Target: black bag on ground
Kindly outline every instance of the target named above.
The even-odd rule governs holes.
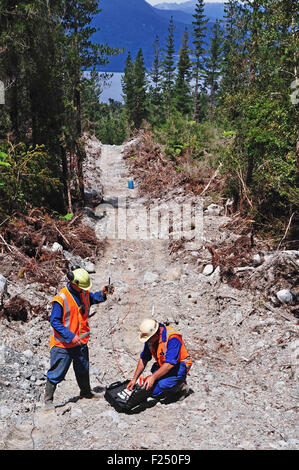
[[[109,386],[107,388],[104,396],[107,401],[114,407],[116,411],[121,412],[127,412],[137,406],[148,397],[150,396],[150,391],[146,390],[143,386],[135,385],[134,389],[131,394],[126,393],[126,388],[130,380],[127,380],[123,382],[118,381],[113,383]]]

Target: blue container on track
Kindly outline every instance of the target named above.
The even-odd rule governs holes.
[[[134,189],[134,182],[135,181],[131,180],[129,181],[128,182],[128,188],[130,189]]]

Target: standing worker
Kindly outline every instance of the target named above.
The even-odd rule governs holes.
[[[160,323],[152,319],[144,319],[140,326],[140,333],[139,338],[141,342],[145,344],[142,352],[133,378],[129,383],[127,389],[132,390],[147,364],[153,357],[156,361],[151,369],[151,374],[145,378],[144,383],[147,390],[151,390],[151,396],[156,399],[164,398],[173,392],[179,393],[186,396],[188,393],[188,389],[186,381],[186,377],[192,365],[192,360],[187,351],[182,339],[182,335],[171,328]]]
[[[106,285],[103,290],[91,294],[90,289],[92,285],[88,272],[81,268],[75,268],[67,274],[69,281],[65,287],[54,297],[50,321],[53,331],[50,340],[50,368],[47,373],[47,380],[45,394],[45,410],[54,410],[53,397],[57,384],[63,381],[72,362],[77,382],[80,387],[80,398],[98,398],[99,396],[92,392],[90,385],[89,370],[89,355],[87,343],[89,339],[90,331],[88,323],[88,319],[91,305],[106,301],[108,293],[113,295],[114,287]]]

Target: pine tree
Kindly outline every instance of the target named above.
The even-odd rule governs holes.
[[[216,20],[213,26],[212,31],[212,36],[208,55],[206,60],[205,71],[205,85],[209,88],[210,92],[210,103],[209,116],[211,121],[214,115],[215,99],[216,92],[218,88],[218,84],[219,78],[221,74],[222,56],[223,48],[222,49],[223,37],[223,32],[222,32],[219,20]]]
[[[152,66],[149,75],[151,81],[150,90],[151,97],[151,101],[155,106],[159,106],[161,104],[162,76],[161,61],[160,56],[161,50],[158,36],[157,35],[153,46],[154,52],[154,58]]]
[[[147,118],[147,101],[146,72],[142,50],[139,49],[134,63],[129,52],[126,60],[123,78],[122,79],[122,88],[124,96],[125,105],[127,117],[129,124],[137,129],[139,129],[143,120]]]
[[[82,83],[82,126],[83,130],[96,136],[99,136],[99,129],[101,125],[102,110],[100,100],[104,87],[111,85],[110,81],[113,77],[113,73],[108,73],[98,72],[94,69],[90,71],[89,75],[84,75]]]
[[[186,26],[184,35],[182,39],[182,45],[179,54],[179,59],[177,69],[178,69],[177,74],[175,86],[175,97],[176,107],[178,111],[185,115],[189,113],[190,111],[191,96],[190,93],[190,83],[192,75],[191,68],[191,63],[189,55],[189,37],[187,28]]]
[[[122,88],[127,118],[129,125],[132,125],[134,121],[134,117],[135,97],[134,98],[135,88],[134,82],[135,78],[135,70],[134,63],[131,56],[131,54],[129,51],[125,63],[124,73],[122,79]]]
[[[241,73],[242,63],[245,63],[244,52],[244,42],[246,34],[244,31],[244,22],[242,19],[242,7],[238,1],[239,0],[227,0],[224,4],[224,21],[223,19],[224,29],[223,58],[221,74],[222,78],[221,85],[221,94],[230,93],[234,93],[241,87],[244,80],[243,69]]]
[[[82,127],[82,106],[81,102],[83,78],[82,70],[107,63],[108,56],[120,52],[107,46],[92,43],[90,38],[96,29],[89,27],[93,16],[98,13],[98,2],[94,0],[54,0],[50,2],[47,0],[16,2],[0,0],[0,52],[0,71],[4,70],[4,81],[10,84],[7,96],[6,114],[9,118],[13,139],[35,145],[45,145],[49,153],[52,157],[49,162],[50,170],[64,183],[64,194],[55,198],[55,203],[63,200],[64,210],[72,211],[72,196],[82,199],[84,191],[82,168],[84,156],[84,149],[81,143]],[[76,189],[75,193],[71,194],[71,189]]]
[[[175,51],[174,38],[174,26],[173,17],[171,17],[169,24],[168,31],[168,35],[166,39],[166,46],[163,52],[163,91],[167,105],[167,113],[169,117],[170,111],[174,88],[175,80],[175,71],[176,69],[174,55]]]
[[[70,162],[69,167],[77,187],[77,191],[83,201],[84,198],[83,162],[85,157],[84,147],[81,142],[82,128],[82,105],[81,101],[83,76],[81,70],[86,70],[92,66],[103,65],[107,62],[107,55],[116,53],[117,52],[108,47],[95,44],[91,41],[91,37],[97,30],[90,26],[93,16],[99,13],[98,4],[98,0],[65,0],[64,5],[65,10],[63,18],[63,25],[65,29],[67,39],[66,56],[66,67],[65,72],[68,80],[66,90],[65,88],[67,102],[72,105],[67,107],[68,115],[68,129],[65,134],[66,150],[69,155]],[[71,209],[69,200],[69,210]]]
[[[142,123],[142,121],[146,119],[148,114],[147,105],[147,93],[146,72],[142,50],[143,49],[139,49],[136,59],[135,63],[134,72],[134,90],[135,106],[133,115],[133,119],[135,127],[139,129]]]
[[[200,118],[199,99],[199,93],[200,83],[203,77],[204,67],[204,62],[206,29],[207,18],[204,14],[204,0],[197,0],[193,17],[194,19],[192,23],[193,27],[193,41],[194,49],[195,61],[193,69],[193,75],[195,82],[194,94],[193,115],[193,119],[197,124]]]
[[[157,35],[155,41],[153,45],[154,53],[154,57],[151,69],[148,75],[150,80],[149,89],[149,104],[150,122],[158,123],[163,117],[164,111],[162,89],[162,67],[160,55],[161,55],[161,49],[158,36]]]
[[[240,205],[251,211],[252,217],[264,230],[267,225],[273,230],[273,220],[284,220],[288,223],[299,198],[296,176],[296,158],[298,154],[298,105],[290,99],[291,85],[297,76],[298,46],[298,38],[294,33],[294,24],[298,15],[298,9],[293,1],[278,2],[274,0],[261,1],[257,0],[245,1],[241,4],[232,0],[226,2],[224,65],[222,70],[221,91],[222,100],[221,109],[225,120],[235,132],[231,151],[224,161],[232,186],[237,189],[234,195],[236,201],[240,200]]]
[[[0,4],[0,28],[1,32],[0,45],[0,70],[3,70],[3,79],[9,85],[6,97],[6,110],[10,120],[10,126],[9,130],[13,142],[22,141],[33,146],[44,145],[49,153],[54,157],[49,160],[49,168],[54,177],[58,176],[63,182],[64,175],[61,165],[61,147],[60,143],[61,129],[64,120],[63,91],[63,83],[59,58],[62,51],[58,52],[64,39],[64,32],[57,20],[60,14],[61,3],[57,1],[51,2],[51,9],[49,2],[44,1],[36,2],[21,2],[17,4],[11,1],[3,0]],[[63,194],[57,194],[53,206],[58,210],[63,210],[64,200]]]

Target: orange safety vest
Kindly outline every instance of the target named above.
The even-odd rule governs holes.
[[[90,308],[89,291],[82,291],[81,298],[82,303],[84,304],[79,307],[67,287],[64,287],[53,299],[52,303],[57,302],[63,307],[63,313],[62,324],[74,334],[79,336],[84,344],[88,343],[90,332],[88,321]],[[50,339],[50,348],[57,346],[63,348],[71,348],[75,346],[73,344],[64,342],[62,338],[57,331],[53,327],[53,332]]]
[[[169,339],[174,337],[178,338],[181,344],[179,360],[178,362],[184,362],[186,366],[188,373],[192,365],[192,359],[187,350],[184,344],[182,339],[182,335],[174,330],[170,326],[165,326],[166,330],[166,339],[164,342],[162,339],[162,334],[160,335],[158,347],[156,348],[151,345],[151,353],[160,367],[164,364],[167,351],[167,347]]]

